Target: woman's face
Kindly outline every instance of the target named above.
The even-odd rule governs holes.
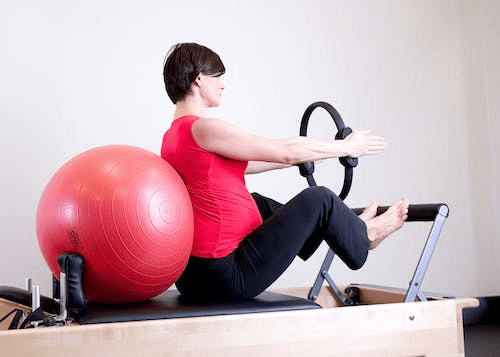
[[[207,108],[220,106],[221,102],[221,97],[224,86],[221,80],[221,76],[206,75],[202,73],[199,76],[200,94],[204,100]]]

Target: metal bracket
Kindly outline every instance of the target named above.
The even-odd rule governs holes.
[[[32,310],[24,325],[27,327],[35,327],[43,325],[46,326],[65,325],[69,323],[68,319],[67,300],[67,288],[66,273],[61,272],[60,276],[61,288],[59,303],[60,309],[59,315],[55,316],[52,315],[46,319],[43,315],[43,312],[41,308],[41,303],[40,286],[32,284],[32,278],[26,278],[26,290],[31,292],[32,300],[31,308]]]

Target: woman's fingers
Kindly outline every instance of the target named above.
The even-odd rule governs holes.
[[[348,156],[355,157],[373,155],[377,154],[386,149],[387,145],[385,141],[382,137],[371,135],[370,136],[369,131],[356,131],[347,136],[345,140],[348,141],[351,146],[351,152]]]

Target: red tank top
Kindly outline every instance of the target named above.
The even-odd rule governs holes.
[[[246,187],[244,175],[248,162],[231,159],[206,151],[199,146],[194,139],[191,131],[192,125],[200,117],[186,116],[175,120],[164,136],[161,152],[161,156],[173,166],[182,178],[189,192],[193,207],[194,215],[194,234],[193,247],[191,255],[206,258],[218,258],[226,256],[235,250],[244,237],[261,224],[262,220],[255,202]]]

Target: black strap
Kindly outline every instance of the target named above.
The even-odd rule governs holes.
[[[25,313],[21,310],[18,309],[14,310],[16,313],[8,328],[9,330],[18,329],[18,328],[23,317]]]
[[[23,310],[19,309],[14,309],[0,319],[0,323],[1,323],[14,314],[14,316],[8,328],[8,330],[17,329],[18,329],[20,322],[23,317],[25,313]]]

